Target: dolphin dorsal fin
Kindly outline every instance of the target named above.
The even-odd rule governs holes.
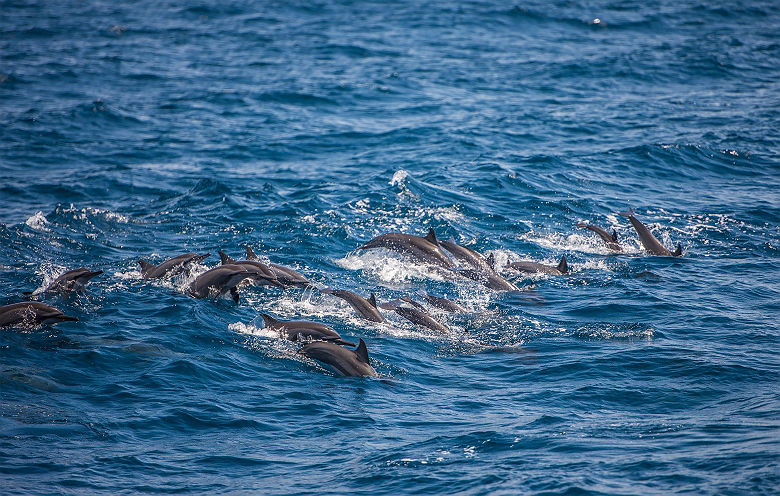
[[[673,256],[680,256],[682,255],[682,251],[681,244],[678,243],[676,250],[673,252]]]
[[[427,235],[424,239],[425,239],[435,245],[438,245],[438,241],[433,228],[431,227]]]
[[[490,253],[486,259],[487,264],[492,268],[490,269],[495,269],[495,258],[493,253]]]
[[[562,273],[568,273],[569,271],[567,261],[565,255],[563,255],[557,267],[558,270]]]
[[[616,230],[613,229],[612,237],[612,241],[617,243],[618,239],[617,235]]]
[[[366,345],[362,338],[361,338],[359,342],[358,346],[355,352],[359,360],[365,364],[369,364],[369,358]]]
[[[248,244],[246,247],[246,256],[248,260],[258,260],[259,258],[253,250]]]
[[[260,315],[263,320],[266,327],[276,327],[279,323],[280,325],[280,321],[267,314],[263,313]]]
[[[157,266],[143,259],[139,259],[138,262],[141,268],[142,272],[145,272]]]
[[[374,293],[371,293],[369,298],[368,300],[370,304],[376,308],[378,308],[377,303],[377,301]]]
[[[221,250],[218,251],[220,252],[218,252],[220,256],[222,265],[230,264],[234,264],[236,260],[234,260]]]

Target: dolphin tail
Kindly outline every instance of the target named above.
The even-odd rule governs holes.
[[[155,265],[143,259],[139,259],[138,262],[141,268],[141,273],[145,273],[152,269],[156,267]]]
[[[251,247],[252,246],[247,245],[246,248],[246,258],[249,260],[258,260],[259,258],[256,254]]]
[[[561,273],[565,274],[569,272],[569,270],[567,262],[565,255],[563,255],[558,265],[557,264],[557,268]]]
[[[359,346],[356,344],[339,338],[332,341],[334,343],[339,345],[352,347],[355,346]]]
[[[366,364],[370,364],[369,361],[369,357],[366,345],[363,339],[361,338],[355,352],[359,360]]]
[[[674,251],[672,255],[677,257],[682,255],[682,249],[681,244],[678,243],[676,250]]]

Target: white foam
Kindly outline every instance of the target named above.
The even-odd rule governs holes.
[[[38,211],[33,215],[28,218],[25,222],[26,225],[36,230],[49,232],[50,230],[45,226],[49,223],[42,211]]]
[[[409,174],[406,170],[400,169],[395,172],[389,184],[392,186],[403,186],[405,181]]]
[[[361,271],[363,275],[394,286],[403,285],[413,281],[418,281],[429,279],[440,281],[448,280],[447,274],[434,266],[414,263],[389,250],[381,248],[348,255],[344,258],[333,260],[336,264],[345,269]]]

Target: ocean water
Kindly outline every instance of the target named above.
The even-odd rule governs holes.
[[[105,270],[81,295],[38,297],[80,318],[80,322],[0,331],[0,493],[5,494],[777,494],[780,486],[780,269],[780,6],[776,1],[710,2],[523,1],[397,2],[156,0],[136,2],[0,1],[0,304],[14,303],[71,267]],[[387,311],[385,325],[362,322],[345,302],[313,290],[244,288],[239,305],[226,298],[195,300],[182,292],[189,280],[218,262],[217,249],[239,258],[247,244],[274,262],[291,265],[321,287],[349,289],[385,301],[422,290],[457,300],[470,311],[463,315],[434,314],[455,331],[445,337],[418,327]],[[569,276],[513,277],[526,291],[498,293],[411,262],[385,250],[358,252],[357,246],[386,231],[424,234],[428,228],[506,263],[523,260],[555,264],[565,254],[573,271]],[[298,346],[262,329],[261,311],[287,319],[314,319],[331,325],[348,339],[364,338],[381,379],[343,378],[296,354]],[[141,280],[136,259],[158,260],[188,251],[213,253],[203,264],[172,280]],[[631,207],[666,246],[683,245],[681,258],[647,257],[627,219],[616,214]],[[611,254],[596,236],[575,226],[585,220],[617,231],[626,253]]]

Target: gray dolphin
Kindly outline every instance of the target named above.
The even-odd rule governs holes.
[[[218,251],[223,265],[229,264],[238,265],[243,267],[254,274],[250,279],[264,285],[283,287],[282,283],[278,282],[276,274],[267,266],[261,262],[252,260],[236,261],[230,257],[221,250]]]
[[[355,293],[347,290],[333,290],[325,288],[319,290],[325,294],[329,294],[345,300],[352,306],[359,315],[368,320],[375,322],[384,322],[384,318],[378,310],[375,296],[372,292],[368,300]]]
[[[210,256],[210,253],[200,255],[193,253],[186,253],[167,260],[158,265],[155,265],[143,259],[139,259],[138,262],[141,267],[142,277],[147,279],[163,277],[167,275],[173,275],[185,269],[188,264],[199,262]]]
[[[72,291],[80,291],[88,284],[90,280],[98,275],[103,274],[103,270],[93,271],[82,267],[80,268],[68,271],[59,276],[42,291],[45,292],[59,292],[64,293]],[[24,292],[25,295],[30,295],[34,292]]]
[[[430,228],[427,236],[423,237],[399,233],[387,233],[374,238],[358,248],[362,250],[383,247],[404,254],[408,255],[417,260],[424,263],[436,265],[449,269],[455,267],[453,261],[444,253],[440,247],[433,228]]]
[[[344,376],[367,377],[377,377],[378,375],[374,368],[370,365],[370,361],[365,342],[361,338],[355,351],[349,350],[331,342],[323,341],[314,342],[306,345],[300,349],[297,353],[326,364],[330,366],[340,375]]]
[[[204,298],[210,295],[210,289],[214,289],[221,295],[229,291],[235,302],[238,303],[239,297],[238,292],[235,286],[245,279],[253,277],[254,273],[239,265],[228,264],[213,268],[199,275],[190,285],[188,289],[188,293],[195,298]]]
[[[450,329],[435,319],[426,312],[421,305],[407,297],[405,297],[400,300],[394,300],[384,304],[380,305],[382,309],[393,310],[398,314],[415,324],[420,325],[439,332],[446,333],[451,333]],[[413,307],[402,306],[401,301],[412,304]]]
[[[54,307],[38,302],[21,302],[0,307],[0,327],[23,325],[35,325],[43,323],[55,323],[63,321],[79,321],[77,317],[65,315],[62,311]]]
[[[307,287],[311,285],[310,281],[300,273],[288,267],[273,263],[269,263],[268,266],[275,274],[278,282],[285,286]],[[260,259],[250,246],[246,246],[247,261],[256,261]]]
[[[470,248],[456,244],[453,238],[448,241],[443,241],[439,243],[459,261],[463,262],[473,268],[470,269],[457,269],[453,271],[458,274],[481,283],[490,289],[502,291],[520,291],[517,286],[504,278],[495,271],[492,256],[486,259],[478,252]]]
[[[634,216],[633,210],[629,209],[629,211],[618,214],[620,215],[628,217],[633,226],[636,231],[645,250],[654,255],[663,256],[682,256],[682,249],[680,244],[678,243],[676,250],[672,252],[662,245],[646,226]]]
[[[567,274],[569,271],[566,259],[564,254],[561,259],[558,265],[554,267],[533,262],[515,262],[507,265],[507,267],[523,273],[544,273],[554,275],[558,275]]]
[[[421,295],[425,301],[434,307],[450,312],[455,313],[465,313],[468,311],[463,307],[455,302],[445,298],[436,296],[422,292]]]
[[[260,314],[263,320],[266,328],[278,330],[282,336],[291,341],[308,340],[316,340],[332,342],[339,345],[356,346],[354,343],[343,340],[339,334],[331,327],[320,323],[308,321],[282,321],[274,318],[267,314]]]
[[[616,231],[614,229],[612,235],[605,230],[597,226],[585,223],[578,223],[577,226],[583,228],[587,229],[594,232],[599,235],[604,242],[608,249],[615,251],[622,251],[622,247],[618,244],[618,240]]]

